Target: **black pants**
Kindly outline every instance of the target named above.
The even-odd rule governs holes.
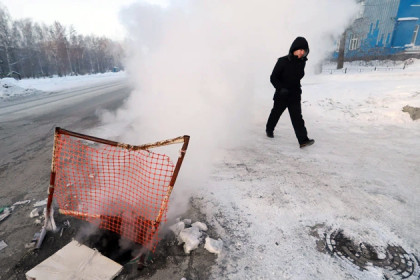
[[[288,96],[279,96],[274,99],[274,104],[267,122],[266,127],[266,131],[274,131],[280,117],[286,108],[288,109],[291,120],[297,138],[300,144],[301,143],[308,139],[304,121],[302,116],[301,103],[301,99],[300,94],[296,94]]]

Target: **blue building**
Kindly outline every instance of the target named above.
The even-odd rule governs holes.
[[[418,36],[420,21],[420,0],[359,0],[360,7],[360,11],[357,18],[344,34],[345,38],[344,56],[345,60],[364,59],[373,59],[390,57],[395,56],[420,56],[420,36]],[[338,50],[333,56],[338,57]]]

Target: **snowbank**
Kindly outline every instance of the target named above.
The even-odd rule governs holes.
[[[19,96],[23,96],[33,94],[39,91],[35,90],[37,89],[29,88],[25,88],[21,86],[20,85],[19,81],[12,78],[2,78],[4,79],[0,79],[0,101]]]
[[[50,78],[28,79],[16,80],[12,78],[6,78],[0,79],[0,102],[12,99],[16,99],[25,96],[39,94],[43,92],[55,92],[73,88],[101,84],[105,82],[114,82],[126,76],[125,72],[111,72],[100,74],[59,77],[57,76]]]

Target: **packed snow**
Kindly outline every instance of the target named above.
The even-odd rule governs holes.
[[[418,259],[420,255],[420,151],[419,147],[420,131],[420,121],[411,120],[409,113],[403,112],[403,106],[420,107],[420,61],[416,60],[403,69],[404,62],[387,67],[382,64],[368,65],[356,62],[344,66],[353,71],[323,71],[320,75],[307,74],[302,81],[303,91],[302,100],[303,114],[310,137],[315,139],[315,145],[300,150],[287,111],[283,114],[275,131],[275,139],[265,137],[265,123],[272,105],[273,90],[255,96],[254,121],[246,124],[253,142],[226,148],[220,148],[223,156],[217,158],[212,172],[204,185],[191,191],[192,203],[201,210],[207,219],[206,226],[218,233],[214,240],[203,240],[204,225],[185,220],[179,223],[172,229],[177,235],[183,235],[187,253],[201,244],[218,254],[217,264],[212,266],[213,279],[384,279],[384,275],[396,278],[383,268],[371,266],[364,270],[349,262],[324,252],[317,247],[318,242],[335,230],[340,230],[357,244],[366,243],[375,247],[379,256],[383,256],[385,247],[389,244],[400,246]],[[58,85],[77,86],[81,84],[81,76],[65,82],[58,78],[27,81],[13,81],[14,86],[1,91],[2,103],[10,96],[26,95],[25,89],[32,88],[32,95],[37,91],[58,90]],[[174,195],[188,177],[187,168],[182,167],[181,172],[183,180],[175,186]],[[83,76],[86,83],[99,81],[100,76]],[[186,154],[185,164],[193,160],[192,150]],[[410,279],[419,279],[418,265]],[[102,76],[105,80],[115,73]],[[185,194],[177,194],[187,201]],[[1,83],[12,83],[4,78]]]
[[[303,90],[302,100],[303,114],[310,137],[315,139],[315,145],[300,150],[287,112],[283,114],[275,131],[275,139],[265,137],[265,123],[272,105],[271,93],[257,98],[255,125],[250,126],[249,133],[254,136],[254,142],[246,146],[227,149],[215,168],[210,181],[196,196],[196,202],[208,216],[210,227],[216,227],[227,249],[219,259],[219,266],[214,267],[214,275],[222,275],[230,279],[384,279],[384,275],[391,275],[386,270],[372,266],[365,271],[352,264],[318,250],[317,242],[334,230],[343,230],[344,234],[358,244],[363,242],[374,246],[379,254],[388,244],[402,246],[406,251],[418,257],[420,253],[420,150],[418,146],[420,137],[420,121],[414,121],[402,110],[405,105],[420,107],[420,60],[405,68],[394,66],[385,71],[374,71],[374,67],[355,62],[345,66],[355,71],[330,73],[326,70],[320,75],[308,75],[302,80]],[[418,268],[410,279],[418,279]]]

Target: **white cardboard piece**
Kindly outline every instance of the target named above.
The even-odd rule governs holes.
[[[26,273],[26,278],[29,280],[55,280],[59,279],[66,280],[82,280],[113,279],[120,273],[123,267],[119,264],[104,256],[99,252],[73,240],[68,244],[44,261],[36,266]]]

